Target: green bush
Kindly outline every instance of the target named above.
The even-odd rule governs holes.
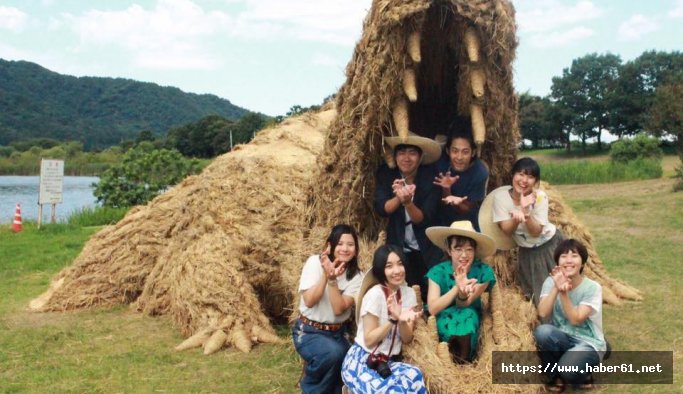
[[[656,159],[637,159],[626,163],[611,161],[586,161],[540,162],[542,180],[547,181],[552,184],[579,184],[608,183],[634,180],[658,178],[662,176],[662,172],[661,161]]]
[[[128,210],[128,207],[117,208],[102,206],[97,206],[93,208],[87,207],[75,211],[67,218],[67,223],[71,225],[83,227],[108,225],[110,224],[114,224],[124,217]]]
[[[679,191],[683,190],[683,157],[682,160],[680,164],[676,167],[675,172],[675,178],[677,178],[677,182],[674,186],[674,191],[678,192]]]
[[[623,139],[615,142],[611,145],[610,152],[610,157],[612,161],[624,163],[634,160],[641,159],[662,159],[663,153],[659,145],[659,140],[642,133],[631,139]]]
[[[150,142],[142,142],[124,155],[121,163],[106,170],[95,187],[94,194],[98,201],[109,207],[126,207],[146,203],[169,187],[177,183],[190,174],[199,172],[202,168],[198,160],[184,158],[177,150],[156,150]]]

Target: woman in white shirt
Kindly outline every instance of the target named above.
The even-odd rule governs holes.
[[[321,254],[309,257],[303,268],[299,286],[300,302],[300,316],[295,323],[292,332],[295,348],[305,361],[304,374],[300,382],[302,393],[340,393],[343,385],[340,374],[342,362],[350,345],[345,336],[352,306],[361,284],[362,277],[357,260],[358,242],[355,230],[350,225],[340,224],[333,227],[327,239],[325,251]]]
[[[422,311],[418,309],[415,292],[405,284],[405,258],[401,248],[393,245],[383,245],[376,250],[371,271],[366,274],[358,298],[360,307],[357,313],[358,330],[355,342],[345,357],[342,369],[343,381],[352,393],[384,393],[393,392],[426,393],[423,375],[417,367],[396,360],[401,350],[401,344],[412,341],[416,320],[422,316]]]
[[[513,239],[515,244],[519,246],[518,257],[517,281],[527,297],[533,300],[537,306],[543,283],[556,264],[553,258],[553,253],[556,247],[565,237],[548,218],[549,206],[549,196],[543,191],[538,189],[540,182],[540,168],[537,162],[529,157],[519,159],[512,167],[512,181],[510,186],[499,188],[492,192],[493,198],[493,220],[504,234]]]

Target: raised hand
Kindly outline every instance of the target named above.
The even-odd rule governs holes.
[[[457,286],[458,286],[459,293],[464,294],[468,296],[474,292],[475,286],[477,284],[477,280],[473,278],[469,279],[467,277],[467,267],[461,263],[456,269],[455,277]]]
[[[387,301],[388,313],[390,319],[396,320],[400,320],[401,314],[402,314],[401,305],[397,301],[396,297],[396,293],[393,293],[387,297]]]
[[[523,223],[526,221],[526,216],[522,210],[518,209],[513,209],[510,213],[511,218],[515,221],[514,222],[518,224]]]
[[[324,272],[328,279],[333,279],[334,277],[334,268],[335,270],[334,264],[329,258],[329,251],[327,250],[323,252],[322,252],[320,256],[320,261]]]
[[[571,283],[568,277],[560,267],[556,265],[553,269],[550,274],[552,278],[556,288],[561,292],[571,291],[572,287]]]
[[[537,196],[536,191],[533,191],[533,192],[525,196],[524,195],[520,197],[520,204],[521,208],[525,211],[527,211],[527,208],[531,206],[535,203]]]
[[[347,264],[346,262],[341,262],[335,259],[334,263],[333,261],[332,263],[334,267],[332,274],[334,275],[334,279],[340,276],[346,272]]]
[[[450,187],[458,181],[459,177],[460,176],[451,176],[449,171],[445,174],[443,173],[439,173],[439,175],[435,177],[434,181],[433,183],[445,189],[450,189]]]
[[[406,185],[404,179],[396,179],[392,185],[392,189],[394,193],[399,199],[402,204],[406,204],[410,202],[413,198],[416,190],[416,186],[414,184]]]
[[[415,321],[419,318],[422,317],[423,312],[422,310],[406,309],[407,310],[402,310],[398,320],[402,322],[410,323]]]
[[[460,205],[463,201],[467,200],[467,196],[463,197],[459,197],[451,195],[441,199],[444,204],[455,206]]]

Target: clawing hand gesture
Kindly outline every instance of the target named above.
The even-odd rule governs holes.
[[[458,181],[459,177],[460,176],[451,176],[449,171],[445,174],[443,173],[439,173],[439,175],[435,177],[434,181],[433,183],[443,188],[444,189],[450,189],[450,187]]]
[[[562,269],[558,266],[553,268],[550,274],[552,278],[556,288],[561,292],[565,292],[569,291],[573,288],[569,279]]]
[[[467,277],[467,270],[465,266],[461,264],[456,268],[456,272],[455,277],[458,288],[459,293],[469,296],[475,291],[475,285],[477,284],[477,280],[473,278],[469,279]]]

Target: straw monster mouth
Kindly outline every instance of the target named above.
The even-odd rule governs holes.
[[[410,132],[433,139],[438,135],[446,135],[451,123],[460,128],[459,122],[471,121],[475,143],[480,147],[486,139],[483,107],[486,79],[486,75],[480,63],[482,58],[479,34],[471,21],[461,16],[450,2],[433,2],[422,16],[422,22],[414,24],[414,30],[406,37],[405,50],[407,54],[401,82],[403,94],[394,99],[391,109],[391,117],[394,122],[390,132],[406,138]]]

